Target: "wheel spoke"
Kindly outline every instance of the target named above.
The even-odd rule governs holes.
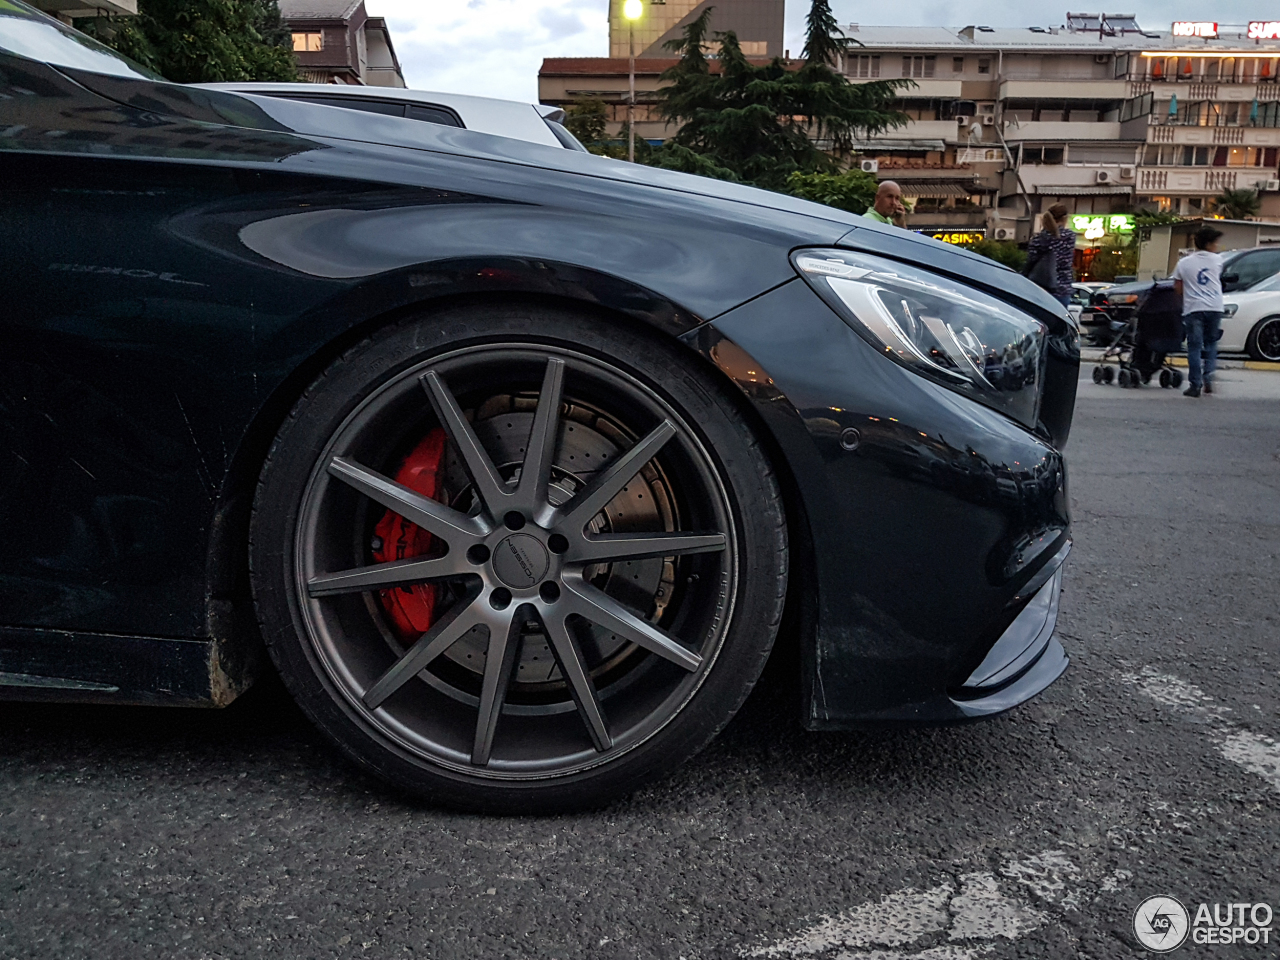
[[[363,696],[364,703],[370,709],[376,709],[387,699],[452,645],[481,620],[477,615],[477,591],[461,599],[433,625],[396,663],[391,666]]]
[[[566,559],[572,562],[598,562],[684,555],[724,551],[728,542],[722,533],[683,533],[627,533],[585,536],[575,544],[572,540]]]
[[[702,663],[701,656],[689,650],[660,628],[637,617],[602,591],[587,582],[580,576],[564,578],[564,584],[567,589],[568,612],[575,613],[596,624],[689,671],[696,670]]]
[[[482,503],[492,518],[500,519],[506,511],[506,504],[510,503],[512,495],[501,478],[491,459],[463,414],[451,392],[435,371],[428,371],[420,379],[432,402],[444,428],[457,447]]]
[[[396,587],[461,576],[474,572],[474,565],[469,564],[459,551],[452,551],[445,556],[433,559],[408,559],[371,565],[313,577],[308,582],[308,593],[313,597],[361,592]]]
[[[565,363],[558,359],[550,359],[547,365],[530,434],[517,492],[520,505],[532,514],[543,509],[548,503],[547,492],[558,436],[559,415],[564,378]]]
[[[562,672],[566,677],[577,708],[597,751],[604,752],[612,746],[613,742],[592,681],[587,672],[579,646],[570,633],[564,616],[551,615],[541,617],[554,654]]]
[[[483,538],[488,531],[481,522],[447,506],[423,496],[396,482],[351,460],[334,456],[328,466],[328,473],[413,523],[444,539],[453,548],[460,541],[472,541]]]
[[[489,763],[494,738],[509,684],[513,674],[520,645],[520,628],[525,618],[523,607],[512,607],[500,617],[489,618],[489,637],[476,727],[471,758],[472,765],[483,766]]]
[[[676,433],[674,425],[668,419],[664,421],[632,447],[567,503],[562,514],[564,526],[578,536],[583,527],[621,491]]]

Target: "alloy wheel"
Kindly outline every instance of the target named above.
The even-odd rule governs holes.
[[[638,746],[679,715],[712,667],[731,618],[738,563],[731,505],[714,460],[690,423],[652,388],[602,359],[558,348],[526,344],[467,347],[402,372],[373,392],[347,417],[318,459],[302,501],[294,547],[297,597],[315,656],[358,722],[385,742],[412,758],[480,777],[526,779],[566,775],[607,761]],[[449,438],[441,495],[429,498],[392,478],[405,452],[435,429]],[[387,510],[430,535],[432,549],[425,555],[375,562],[373,528]],[[426,585],[434,590],[433,618],[424,631],[406,636],[385,616],[388,593]]]

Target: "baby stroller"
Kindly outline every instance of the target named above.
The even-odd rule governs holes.
[[[1178,388],[1183,382],[1182,372],[1166,363],[1167,355],[1181,348],[1184,337],[1182,317],[1182,297],[1175,291],[1173,279],[1154,282],[1140,297],[1131,319],[1106,348],[1092,375],[1095,383],[1109,384],[1115,380],[1123,387],[1140,387],[1158,373],[1158,382],[1162,388]],[[1115,359],[1119,367],[1119,374],[1106,362]]]

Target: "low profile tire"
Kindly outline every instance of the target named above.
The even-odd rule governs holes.
[[[1246,343],[1246,350],[1253,359],[1259,361],[1280,362],[1280,316],[1266,317],[1255,325],[1248,337]]]
[[[254,505],[250,551],[255,602],[268,648],[290,692],[315,724],[359,765],[411,793],[445,805],[495,812],[546,812],[600,805],[671,770],[707,744],[740,707],[764,667],[781,619],[788,566],[784,510],[770,465],[739,408],[696,359],[675,345],[630,327],[567,311],[506,305],[450,309],[385,328],[339,357],[307,390],[281,428],[263,469]]]

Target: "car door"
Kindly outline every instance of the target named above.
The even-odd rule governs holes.
[[[0,626],[178,637],[206,632],[207,542],[220,519],[214,511],[239,438],[228,425],[249,420],[263,372],[258,356],[276,321],[316,301],[318,282],[248,263],[235,240],[237,217],[255,216],[290,191],[288,178],[258,169],[316,146],[265,120],[256,129],[192,122],[162,112],[155,83],[51,21],[10,4],[0,9],[0,287],[5,293],[0,330]],[[86,89],[105,82],[138,89],[145,105],[133,107]],[[254,123],[248,103],[238,119]]]
[[[1245,252],[1225,265],[1222,277],[1222,285],[1224,292],[1248,289],[1258,283],[1280,272],[1280,250],[1271,250],[1265,249]]]

